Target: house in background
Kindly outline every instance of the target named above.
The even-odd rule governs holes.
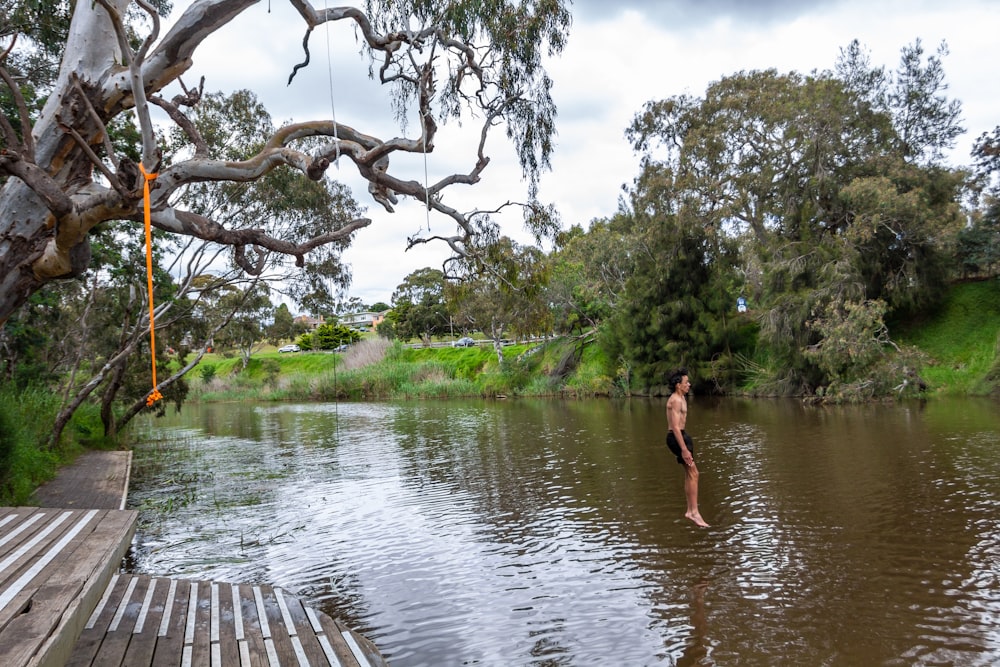
[[[375,330],[384,321],[385,316],[391,311],[388,310],[379,312],[369,311],[339,315],[336,320],[338,324],[356,329]],[[304,324],[308,331],[314,331],[317,327],[326,321],[322,318],[318,318],[306,315],[299,315],[294,318],[295,324]]]
[[[339,323],[346,326],[358,329],[362,328],[375,330],[382,321],[384,321],[386,315],[389,311],[378,312],[370,311],[346,314],[339,316]]]

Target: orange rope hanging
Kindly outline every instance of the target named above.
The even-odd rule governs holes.
[[[139,167],[144,177],[144,187],[143,191],[144,203],[144,217],[146,252],[147,284],[149,299],[149,324],[152,367],[152,385],[153,389],[146,402],[147,406],[151,406],[158,400],[163,398],[157,387],[154,308],[153,280],[151,231],[150,192],[149,182],[159,175],[155,173],[150,174],[145,171],[144,167],[140,162]]]

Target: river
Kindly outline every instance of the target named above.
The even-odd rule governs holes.
[[[701,473],[700,510],[712,527],[700,530],[684,518],[683,471],[666,449],[664,401],[465,400],[370,403],[187,405],[178,413],[138,424],[129,505],[142,511],[128,567],[144,574],[278,585],[370,637],[393,666],[650,665],[992,665],[1000,663],[1000,404],[986,400],[945,400],[899,405],[809,407],[796,401],[690,398],[688,423]]]

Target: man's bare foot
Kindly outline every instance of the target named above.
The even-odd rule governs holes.
[[[685,517],[694,522],[697,526],[702,527],[711,527],[701,516],[699,512],[695,511],[696,512],[689,512],[685,514]]]

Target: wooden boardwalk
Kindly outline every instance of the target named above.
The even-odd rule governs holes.
[[[120,573],[122,561],[135,532],[137,512],[123,509],[131,460],[129,452],[88,452],[35,493],[35,500],[45,507],[0,508],[0,666],[5,667],[62,667],[66,665],[105,667],[158,667],[167,665],[207,667],[289,666],[384,667],[387,663],[372,643],[334,619],[303,604],[299,599],[271,586],[183,580]]]
[[[34,493],[33,502],[39,506],[52,508],[125,509],[131,466],[131,452],[114,450],[91,450],[83,453],[71,464],[60,469],[56,478],[40,486]]]
[[[272,587],[122,575],[114,578],[88,621],[68,664],[74,667],[94,666],[183,665],[239,666],[262,665],[367,667],[386,664],[376,648],[366,640],[324,614],[314,611],[296,598]]]
[[[136,511],[22,508],[0,508],[0,653],[3,665],[11,667],[26,665],[58,666],[66,663],[76,640],[114,573],[118,569],[135,529]]]

